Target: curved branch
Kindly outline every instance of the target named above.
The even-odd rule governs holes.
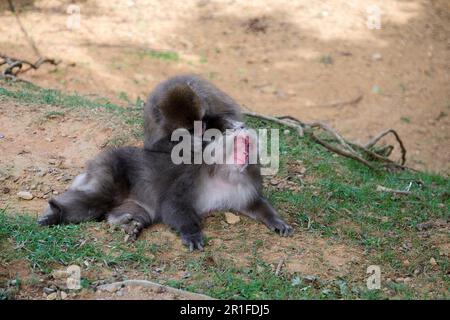
[[[279,118],[264,115],[249,111],[246,111],[241,113],[248,116],[255,117],[274,122],[290,127],[296,130],[298,134],[302,137],[304,136],[304,131],[302,126],[298,124],[289,121],[278,119]]]
[[[369,149],[375,145],[379,140],[388,134],[391,133],[394,135],[400,146],[401,150],[402,157],[401,161],[401,165],[404,165],[406,161],[406,149],[403,143],[398,134],[395,130],[391,129],[389,129],[381,133],[373,139],[364,145],[364,148]]]

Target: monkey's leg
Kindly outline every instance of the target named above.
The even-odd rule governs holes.
[[[252,218],[265,224],[269,229],[278,233],[282,236],[288,236],[292,234],[293,228],[285,222],[271,205],[264,197],[260,196],[260,197],[256,199],[245,209],[239,211],[242,213]]]
[[[85,221],[103,218],[108,209],[113,206],[118,197],[115,191],[111,176],[106,173],[105,174],[86,172],[77,176],[72,184],[66,192],[49,200],[49,206],[39,218],[37,222],[41,225],[51,225],[65,223],[77,223]]]
[[[69,190],[57,197],[49,200],[49,204],[46,210],[38,217],[38,223],[43,226],[48,225],[75,223],[92,220],[101,219],[107,210],[108,204],[111,200],[105,198],[103,194],[91,193],[69,189]]]
[[[196,214],[195,210],[186,203],[173,201],[167,201],[161,206],[162,218],[162,222],[180,232],[183,244],[187,246],[191,252],[195,249],[203,250],[204,244],[203,234],[201,230],[201,218]]]
[[[145,205],[141,204],[134,200],[127,199],[120,205],[107,214],[107,221],[112,225],[118,226],[126,232],[129,240],[134,241],[139,236],[143,229],[151,224],[153,219],[151,212],[145,209]]]

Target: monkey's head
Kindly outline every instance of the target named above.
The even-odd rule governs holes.
[[[224,133],[226,129],[231,129],[235,127],[237,122],[242,121],[242,116],[239,107],[231,98],[207,81],[197,76],[191,75],[177,76],[159,84],[152,93],[144,108],[145,132],[146,139],[145,143],[146,147],[150,147],[156,142],[162,139],[170,138],[173,132],[177,129],[186,129],[191,132],[193,132],[195,121],[203,121],[203,131],[210,129],[217,129]]]
[[[158,109],[161,111],[160,123],[169,133],[176,129],[183,128],[189,131],[194,130],[194,121],[202,121],[203,131],[210,129],[216,129],[224,133],[228,130],[239,128],[243,128],[242,117],[240,111],[233,106],[224,103],[220,100],[215,101],[211,101],[199,94],[187,83],[183,83],[173,87],[166,93],[165,98],[160,101]]]
[[[174,86],[166,92],[166,98],[159,107],[163,115],[166,130],[186,129],[194,139],[194,144],[199,143],[202,147],[203,156],[211,155],[209,160],[203,159],[207,164],[212,164],[226,171],[233,170],[241,172],[251,163],[256,164],[256,135],[249,131],[242,120],[242,116],[239,108],[236,104],[223,100],[227,98],[215,99],[218,93],[212,97],[204,94],[204,88],[194,88],[192,83],[186,82]],[[254,157],[250,158],[253,152]]]
[[[205,157],[204,151],[212,150],[210,159],[216,166],[222,166],[224,170],[234,169],[242,171],[250,163],[256,164],[256,156],[252,158],[252,152],[255,148],[255,136],[250,133],[243,123],[240,106],[226,94],[207,81],[197,76],[186,75],[172,78],[158,85],[150,97],[144,109],[146,140],[146,148],[157,148],[173,138],[174,132],[177,136],[180,130],[190,134],[197,154],[200,149]]]

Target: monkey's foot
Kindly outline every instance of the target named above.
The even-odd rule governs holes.
[[[281,219],[276,219],[272,221],[271,221],[268,223],[267,224],[268,228],[273,231],[279,233],[280,236],[288,236],[292,235],[293,231],[293,228]]]
[[[122,224],[121,227],[126,233],[125,241],[129,241],[132,242],[136,240],[142,231],[143,229],[143,225],[142,223],[135,220],[133,220],[126,224]]]
[[[184,245],[188,247],[191,252],[196,249],[203,251],[204,245],[204,241],[202,232],[196,232],[198,233],[190,234],[181,234],[181,238]]]
[[[125,237],[125,241],[129,241],[131,242],[136,240],[144,228],[144,224],[134,219],[132,214],[126,213],[125,213],[119,217],[115,217],[113,221],[112,218],[109,222],[113,225],[114,225],[125,231],[126,235]]]

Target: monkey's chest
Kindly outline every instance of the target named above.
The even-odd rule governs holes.
[[[225,180],[218,178],[213,178],[203,182],[196,200],[196,209],[200,214],[205,215],[212,211],[229,210],[240,210],[246,208],[253,199],[257,196],[257,192],[254,187],[249,181],[245,180],[235,183],[231,183]]]

